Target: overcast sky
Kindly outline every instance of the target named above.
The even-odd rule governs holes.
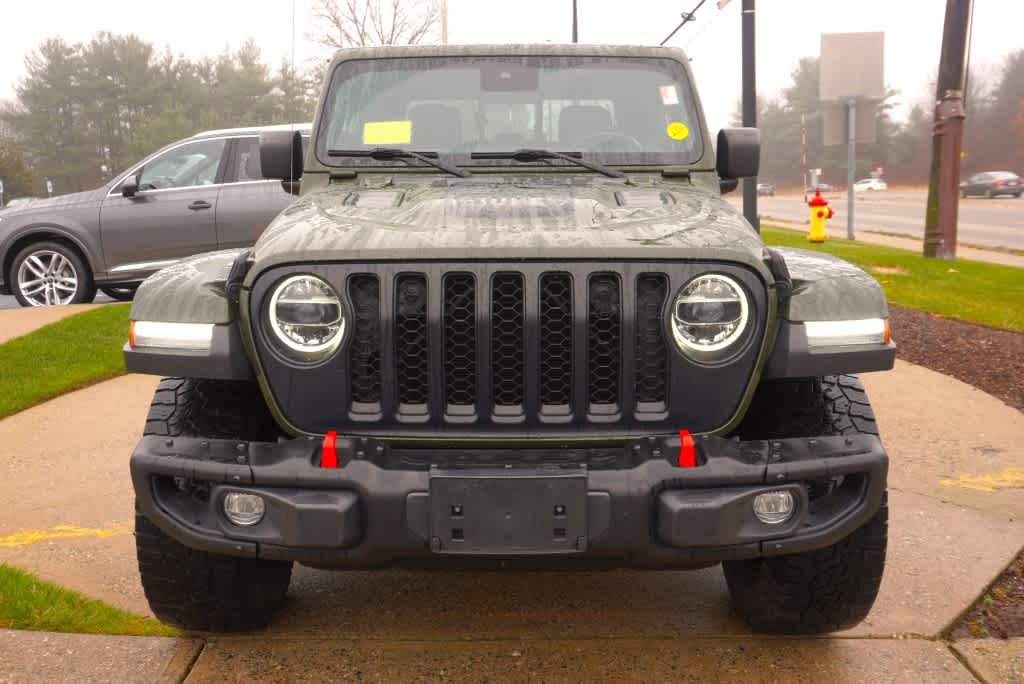
[[[311,0],[294,0],[294,11],[290,0],[173,0],[169,2],[119,2],[88,0],[44,0],[33,2],[3,0],[0,12],[0,99],[13,99],[15,83],[23,76],[23,56],[48,36],[59,35],[69,42],[84,41],[100,30],[132,34],[191,57],[214,54],[241,44],[249,36],[261,46],[265,59],[272,64],[294,55],[298,63],[323,57],[324,53],[305,39],[311,28]],[[818,55],[821,32],[885,31],[886,84],[900,90],[900,113],[915,103],[929,103],[928,84],[937,69],[945,2],[941,0],[758,0],[758,91],[770,95],[787,85],[791,69],[800,57]],[[719,12],[716,0],[708,0],[693,22],[680,31],[670,43],[688,50],[711,129],[726,125],[740,94],[740,0],[734,0]],[[571,0],[449,0],[449,39],[451,43],[568,42],[571,38]],[[698,0],[579,0],[581,42],[656,44],[679,22],[680,12],[692,9]],[[1024,46],[1024,3],[1019,0],[975,0],[972,64],[996,66],[1011,49]]]

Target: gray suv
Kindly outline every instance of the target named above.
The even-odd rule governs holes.
[[[307,140],[311,126],[307,124],[260,128],[241,128],[204,132],[164,147],[98,189],[36,201],[25,207],[0,211],[0,294],[13,294],[22,306],[43,306],[90,302],[98,289],[117,299],[129,299],[140,282],[150,274],[183,258],[205,251],[251,245],[292,198],[280,182],[262,178],[258,148],[260,130],[295,129]]]

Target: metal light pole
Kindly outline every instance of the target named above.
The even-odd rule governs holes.
[[[802,182],[805,204],[807,200],[807,189],[809,184],[808,177],[807,154],[806,125],[806,113],[801,110],[801,160]]]
[[[744,127],[757,127],[755,30],[755,0],[743,0],[742,7],[742,123]],[[757,205],[757,177],[743,179],[743,212],[746,220],[760,233]]]
[[[965,78],[965,59],[972,13],[972,0],[947,0],[943,38],[937,83],[936,104],[933,133],[933,154],[925,221],[923,256],[944,259],[956,259],[960,164],[965,113],[963,102]]]
[[[578,43],[578,21],[577,4],[577,0],[573,0],[572,6],[573,10],[572,27],[572,43],[574,44]]]
[[[847,240],[855,240],[854,218],[855,196],[854,190],[856,154],[856,99],[851,97],[847,100],[848,116],[848,157],[847,180],[848,207],[847,212]]]
[[[442,45],[448,45],[448,0],[440,0],[440,12],[441,34],[441,41]]]

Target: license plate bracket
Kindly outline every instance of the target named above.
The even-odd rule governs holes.
[[[543,468],[431,468],[429,484],[432,551],[441,554],[495,556],[570,554],[584,552],[587,546],[587,470],[582,466]]]

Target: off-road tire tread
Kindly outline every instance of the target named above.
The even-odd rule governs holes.
[[[223,632],[246,631],[265,626],[284,602],[291,575],[292,563],[221,555],[189,548],[166,534],[138,511],[135,520],[135,534],[138,564],[144,592],[153,612],[162,622],[190,630]],[[255,383],[171,378],[164,378],[157,387],[144,431],[148,435],[273,440],[278,432]]]
[[[281,433],[255,383],[246,381],[203,380],[177,377],[162,378],[155,392],[145,424],[144,435],[171,436],[186,436],[267,441],[274,441]]]
[[[779,557],[723,562],[723,568],[735,609],[752,628],[763,633],[813,634],[837,631],[855,626],[867,616],[877,596],[884,570],[887,541],[887,498],[883,498],[881,507],[864,525],[837,543],[822,549]],[[862,384],[854,375],[839,375],[788,383],[774,383],[761,398],[762,405],[787,393],[791,400],[800,398],[800,405],[789,405],[795,424],[786,423],[786,405],[774,404],[775,424],[769,434],[749,438],[827,435],[878,434],[875,418]],[[744,423],[752,431],[771,422],[761,417]],[[815,432],[814,421],[820,421]]]
[[[284,601],[290,580],[292,564],[287,562],[225,556],[196,550],[183,545],[167,535],[141,514],[137,513],[135,523],[137,557],[145,595],[154,614],[164,623],[195,631],[235,632],[256,629],[267,625]]]

